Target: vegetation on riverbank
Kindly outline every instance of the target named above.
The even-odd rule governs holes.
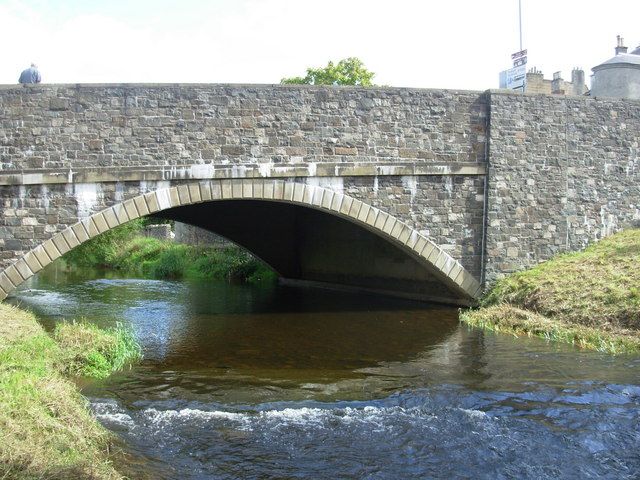
[[[111,436],[87,410],[86,400],[81,396],[69,375],[102,377],[138,358],[140,350],[130,333],[121,328],[103,331],[80,322],[63,324],[51,335],[47,334],[31,314],[5,304],[0,304],[0,478],[4,480],[31,479],[61,479],[82,478],[100,480],[121,478],[109,462]]]
[[[63,258],[69,267],[78,266],[105,267],[157,279],[206,278],[235,278],[251,282],[261,280],[274,280],[277,274],[262,262],[247,252],[235,246],[224,247],[190,246],[153,238],[146,238],[139,236],[145,223],[137,219],[98,236],[67,253]]]
[[[640,351],[640,228],[621,232],[590,246],[581,252],[563,255],[525,271],[513,274],[497,282],[481,303],[481,309],[462,312],[461,320],[471,325],[503,332],[538,336],[614,353]]]

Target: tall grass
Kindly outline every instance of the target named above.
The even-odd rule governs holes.
[[[67,361],[73,357],[74,345],[82,352],[84,342],[90,335],[84,333],[73,335],[76,340],[60,344],[43,330],[32,315],[10,306],[0,304],[0,479],[7,480],[82,479],[107,480],[122,478],[109,463],[111,436],[91,415],[86,408],[86,401],[63,372],[68,372]],[[72,335],[68,332],[60,335],[68,340]]]
[[[142,227],[140,222],[131,222],[103,234],[67,253],[63,258],[68,266],[84,266],[107,267],[130,273],[158,279],[207,278],[232,278],[253,282],[263,280],[273,281],[276,277],[276,273],[266,265],[246,251],[236,246],[222,248],[201,246],[195,247],[152,238],[145,238],[138,236]]]
[[[120,324],[105,330],[83,321],[76,321],[72,322],[61,322],[56,325],[53,335],[61,350],[60,360],[61,368],[67,375],[97,378],[105,378],[115,371],[121,369],[142,358],[142,351],[131,330]]]
[[[513,274],[497,282],[480,304],[485,308],[462,313],[461,319],[469,324],[522,333],[542,335],[546,337],[612,352],[625,351],[640,351],[640,229],[633,229],[618,233],[590,246],[581,252],[562,255],[525,271]]]

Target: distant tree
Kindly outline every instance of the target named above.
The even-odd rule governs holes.
[[[376,74],[368,71],[360,60],[354,57],[350,57],[339,61],[336,65],[330,60],[326,67],[316,69],[308,68],[306,77],[301,77],[283,78],[280,84],[300,84],[323,85],[343,85],[366,86],[372,86],[371,80]]]

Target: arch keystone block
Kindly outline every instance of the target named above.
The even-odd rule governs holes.
[[[140,216],[145,216],[149,214],[150,212],[146,202],[145,196],[139,196],[133,199],[136,206],[137,211],[138,211]]]
[[[66,228],[61,234],[71,249],[76,247],[80,245],[82,243],[76,236],[72,228]]]
[[[273,199],[274,197],[274,185],[272,180],[265,180],[263,184],[263,198],[268,199]]]
[[[92,238],[98,235],[104,231],[108,230],[106,223],[102,214],[98,213],[87,219],[81,221],[87,232],[90,238]],[[102,230],[98,225],[100,222],[103,228]]]
[[[259,199],[263,199],[264,197],[264,187],[263,182],[261,178],[257,178],[252,181],[253,189],[253,198]]]
[[[399,240],[401,235],[406,229],[406,225],[405,225],[400,221],[396,219],[395,225],[394,226],[390,233],[390,235],[394,238]],[[402,244],[404,241],[400,240]]]
[[[191,200],[189,192],[189,187],[186,185],[181,185],[177,187],[177,193],[179,205],[188,205],[192,203]]]
[[[29,267],[26,262],[24,258],[20,258],[14,265],[16,269],[22,278],[25,280],[31,277],[34,273]]]
[[[324,190],[315,186],[311,186],[313,194],[312,192],[313,197],[312,198],[311,205],[320,208],[322,207],[323,198],[325,193]]]
[[[339,212],[344,215],[349,216],[354,201],[353,197],[343,196],[343,198]]]
[[[389,217],[387,213],[382,211],[379,211],[374,222],[370,224],[381,231],[383,229],[385,224]]]
[[[458,284],[458,278],[463,271],[464,270],[462,266],[462,265],[457,262],[456,263],[453,267],[449,273],[449,277],[454,281],[454,283]]]
[[[126,200],[123,204],[124,209],[126,212],[129,219],[129,220],[133,220],[138,218],[141,216],[140,215],[133,199],[128,199],[130,200]]]
[[[384,225],[382,229],[384,233],[386,233],[391,236],[391,232],[392,232],[397,222],[397,221],[393,216],[389,215],[387,220]]]
[[[233,199],[233,193],[232,184],[227,180],[223,180],[220,182],[221,194],[221,199]]]
[[[213,199],[212,195],[211,182],[207,181],[199,182],[200,197],[203,202],[209,201]]]
[[[79,222],[75,224],[71,227],[73,231],[78,240],[82,243],[83,243],[91,238],[90,237],[85,228],[83,222]],[[86,219],[87,222],[90,219]]]
[[[188,185],[189,195],[190,198],[192,203],[199,203],[202,201],[201,194],[199,186],[200,185],[196,183],[192,183]]]
[[[222,186],[220,181],[211,181],[209,185],[210,185],[211,191],[211,199],[214,200],[218,200],[223,198]]]
[[[178,207],[182,205],[178,191],[178,187],[172,187],[166,190],[170,199],[171,206],[174,207]]]
[[[307,184],[303,184],[302,192],[302,196],[300,202],[307,205],[312,205],[313,201],[314,189],[313,187]]]
[[[325,190],[323,195],[321,207],[330,211],[333,200],[333,196],[335,195],[335,192],[329,190]]]
[[[244,198],[253,198],[253,180],[251,179],[245,179],[244,181],[243,179],[241,186],[242,192],[241,197]]]
[[[412,229],[405,243],[406,246],[417,251],[419,251],[415,247],[416,244],[420,237],[421,237],[419,233]]]
[[[59,256],[61,256],[68,252],[70,249],[62,234],[58,234],[51,238],[52,242],[55,246],[59,253]]]
[[[165,190],[159,190],[161,191],[151,192],[144,195],[145,202],[149,213],[150,214],[163,210],[161,204],[159,197],[160,192],[165,192]]]
[[[120,225],[120,223],[113,209],[114,208],[109,208],[102,212],[102,213],[106,222],[108,226],[108,230],[116,227]]]
[[[306,185],[302,183],[294,183],[294,191],[292,201],[298,203],[302,203],[306,189]]]
[[[128,217],[126,210],[122,204],[118,204],[113,206],[112,209],[117,219],[118,225],[126,223],[131,219]]]
[[[21,284],[24,280],[23,278],[15,267],[15,265],[12,265],[5,270],[5,271],[11,283],[16,287]]]
[[[3,293],[7,294],[14,290],[16,287],[5,272],[1,272],[3,273],[0,273],[0,288],[5,292]]]
[[[44,266],[39,261],[37,257],[33,251],[29,251],[25,256],[24,259],[29,268],[34,274],[41,270]]]
[[[337,212],[339,212],[341,208],[344,199],[344,195],[336,192],[333,196],[331,203],[330,210]]]
[[[234,179],[233,181],[232,179],[232,194],[231,198],[236,199],[242,198],[243,196],[243,185],[242,180],[238,180]]]
[[[360,211],[361,210],[363,206],[363,202],[359,200],[354,199],[349,210],[348,215],[353,218],[358,218]]]
[[[291,201],[293,200],[294,194],[294,188],[295,184],[291,182],[286,182],[284,185],[282,200]]]
[[[284,195],[284,183],[281,181],[274,181],[273,190],[273,197],[271,197],[275,200],[282,200]]]
[[[39,262],[43,267],[49,264],[52,260],[49,256],[45,250],[42,245],[40,245],[33,250],[32,251],[34,255],[35,255]]]
[[[420,252],[420,255],[429,261],[430,256],[436,248],[434,244],[423,237],[420,237],[417,241],[415,247],[414,247],[416,251]]]

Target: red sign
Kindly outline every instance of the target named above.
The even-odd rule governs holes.
[[[512,54],[511,57],[514,60],[523,57],[527,55],[527,49],[520,51]]]

